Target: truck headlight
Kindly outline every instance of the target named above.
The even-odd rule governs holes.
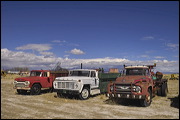
[[[31,83],[29,81],[25,81],[25,84],[28,85]]]
[[[139,86],[133,86],[133,92],[135,92],[140,93],[141,91],[141,87]]]
[[[17,81],[14,81],[13,83],[14,85],[17,84]]]
[[[114,86],[112,84],[110,87],[110,91],[113,91],[114,90]]]

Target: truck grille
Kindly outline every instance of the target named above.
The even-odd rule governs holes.
[[[58,82],[58,88],[69,89],[74,89],[74,82]]]
[[[25,87],[25,83],[18,83],[14,86],[17,87]]]
[[[131,84],[115,84],[115,89],[116,93],[131,93]]]

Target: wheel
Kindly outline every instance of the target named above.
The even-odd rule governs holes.
[[[88,99],[90,95],[89,88],[86,87],[85,86],[79,95],[79,97],[81,100],[85,100]]]
[[[159,89],[158,87],[157,94],[158,96],[162,96],[161,90],[162,91],[161,89],[163,88],[161,86]]]
[[[168,92],[167,83],[163,83],[161,88],[161,92],[162,94],[161,95],[165,97],[166,97]]]
[[[39,95],[41,92],[41,86],[38,84],[34,84],[31,89],[30,92],[31,95]]]
[[[140,100],[140,102],[141,106],[146,107],[150,106],[150,105],[152,101],[152,93],[150,89],[148,89],[148,96],[145,97],[147,98]]]
[[[25,90],[17,89],[18,94],[26,94],[27,92],[27,90]]]

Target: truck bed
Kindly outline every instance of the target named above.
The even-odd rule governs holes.
[[[112,82],[116,80],[116,78],[120,76],[122,74],[118,73],[98,73],[99,79],[99,84],[100,92],[102,93],[106,93],[107,91],[107,87],[108,83],[112,81]]]

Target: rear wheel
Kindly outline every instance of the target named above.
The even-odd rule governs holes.
[[[31,95],[39,95],[41,92],[41,86],[38,84],[34,84],[31,89],[30,92]]]
[[[145,99],[140,100],[140,102],[141,106],[146,107],[150,106],[150,105],[152,101],[152,93],[150,89],[148,89],[148,94]]]
[[[163,97],[164,95],[166,98],[168,90],[167,85],[167,83],[163,83],[161,90],[163,90],[161,92]]]
[[[158,96],[167,96],[168,90],[167,83],[163,83],[161,86],[161,87],[158,88],[157,93]]]
[[[162,96],[161,90],[162,91],[161,89],[163,88],[161,86],[159,89],[158,87],[157,94],[158,96]]]

